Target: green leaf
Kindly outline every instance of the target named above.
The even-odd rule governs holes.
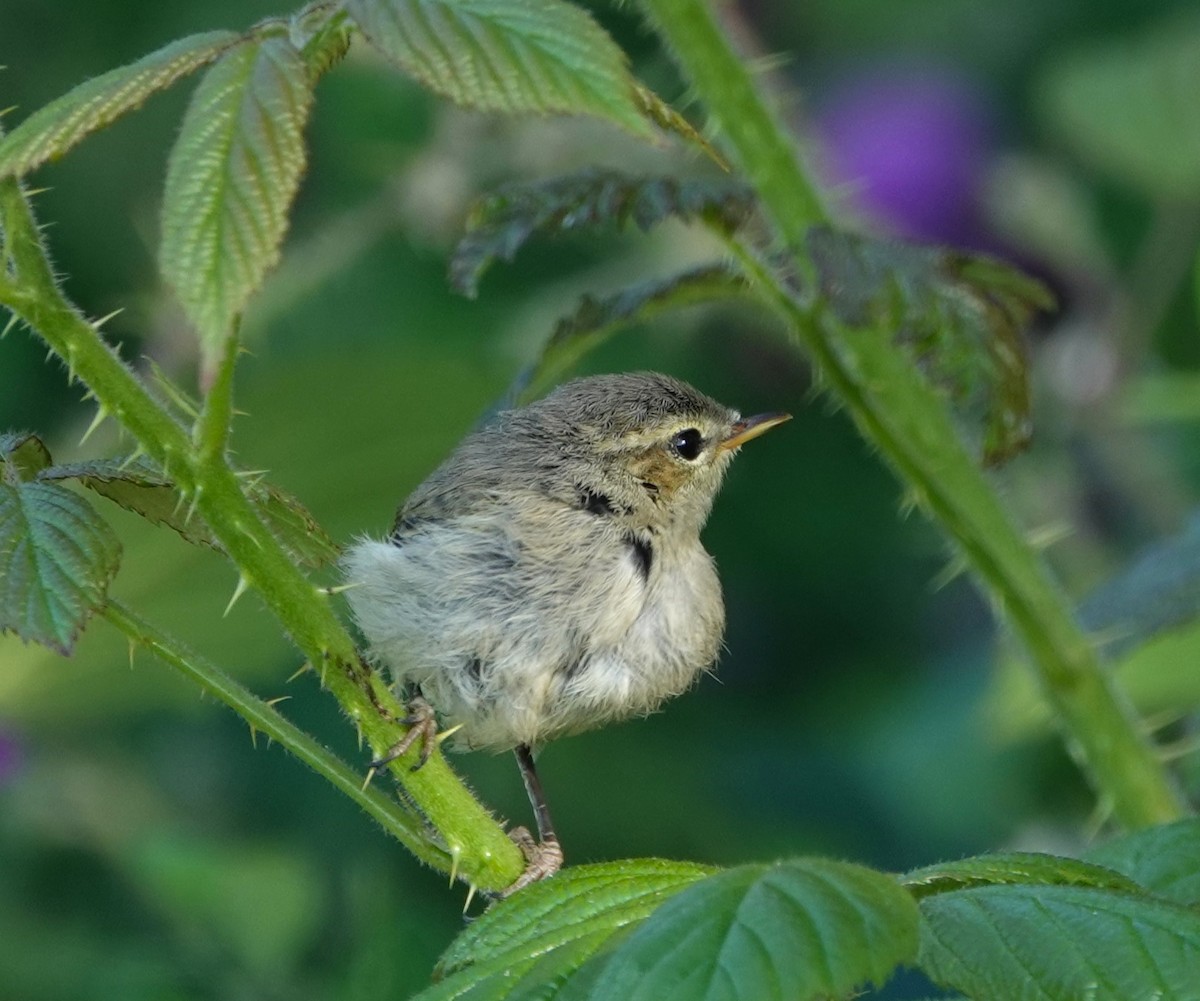
[[[640,136],[652,135],[623,52],[585,10],[562,0],[348,0],[347,11],[370,43],[395,65],[433,91],[466,106],[489,111],[596,115],[614,122]]]
[[[172,529],[189,543],[221,549],[205,523],[180,498],[173,481],[145,457],[94,460],[54,466],[40,472],[38,479],[50,481],[74,480],[152,522]],[[246,493],[275,536],[296,560],[313,568],[325,565],[336,559],[339,551],[332,539],[299,501],[272,485],[256,482],[247,486]]]
[[[1050,308],[1054,301],[1043,285],[998,259],[941,249],[871,239],[823,227],[815,227],[808,232],[808,249],[816,268],[820,293],[835,317],[851,328],[875,327],[894,330],[897,340],[911,351],[932,381],[947,392],[959,408],[983,423],[982,454],[988,465],[1005,461],[1027,444],[1031,435],[1028,366],[1022,331],[1036,310]]]
[[[1155,894],[1173,902],[1194,907],[1200,904],[1200,819],[1193,817],[1170,824],[1142,829],[1111,841],[1087,853],[1090,860],[1123,873]]]
[[[108,586],[119,566],[120,546],[113,532],[84,499],[58,485],[35,481],[14,483],[0,482],[0,633],[11,631],[27,641],[34,641],[65,654],[69,653],[77,636],[94,610],[104,602]]]
[[[303,58],[286,38],[273,36],[242,45],[226,54],[205,74],[192,99],[169,159],[162,218],[161,270],[178,295],[186,313],[200,333],[205,372],[211,373],[246,302],[278,259],[290,207],[305,165],[304,128],[312,101],[312,78]]]
[[[106,126],[122,115],[139,107],[148,97],[216,58],[241,38],[237,33],[217,31],[189,36],[178,40],[132,63],[95,77],[39,109],[0,141],[0,177],[27,173],[46,161],[59,157],[89,134]]]
[[[643,230],[674,216],[686,221],[701,220],[729,234],[747,222],[756,207],[753,193],[745,184],[730,180],[713,181],[667,177],[635,177],[612,171],[590,169],[543,181],[502,186],[479,201],[470,212],[466,232],[452,255],[449,271],[451,285],[464,295],[475,297],[483,272],[497,259],[510,263],[520,248],[534,235],[556,233],[607,224],[623,226],[632,221]]]
[[[562,1001],[619,998],[625,1001],[746,999],[750,1001],[794,1001],[843,996],[866,981],[882,985],[900,963],[911,962],[916,952],[918,916],[914,899],[892,877],[853,864],[817,859],[800,859],[767,866],[746,866],[717,874],[676,895],[615,948],[598,955],[579,971],[579,990],[569,981],[561,995]]]
[[[623,327],[648,320],[668,310],[734,297],[747,293],[748,285],[742,274],[723,264],[709,264],[666,278],[646,282],[607,296],[584,295],[572,314],[560,320],[535,361],[514,382],[505,405],[521,405],[535,398],[567,372],[585,355]]]
[[[186,504],[182,502],[173,483],[148,459],[140,457],[131,460],[118,458],[94,460],[53,466],[39,473],[39,479],[45,481],[76,480],[86,487],[156,524],[171,528],[191,543],[218,548],[207,527],[198,516],[193,516]]]
[[[1200,514],[1194,514],[1181,534],[1146,547],[1124,570],[1092,592],[1081,604],[1078,615],[1081,625],[1098,637],[1107,656],[1117,659],[1153,637],[1193,621],[1200,615]]]
[[[1141,889],[1136,882],[1109,868],[1069,858],[1037,853],[1014,852],[980,856],[928,866],[904,874],[900,881],[918,899],[941,893],[985,885],[1021,884],[1048,885],[1080,885],[1137,892]]]
[[[1115,891],[1075,886],[988,886],[935,895],[921,901],[922,924],[919,966],[938,985],[991,1001],[1060,1001],[1077,998],[1093,1001],[1129,1001],[1136,998],[1195,998],[1200,978],[1200,915],[1174,904]]]
[[[51,464],[51,456],[43,442],[35,435],[29,432],[10,432],[0,434],[0,459],[11,472],[11,479],[26,481],[32,479],[38,472]],[[7,474],[3,479],[8,480]]]
[[[247,493],[274,536],[296,561],[314,568],[326,565],[336,560],[340,553],[338,546],[302,503],[285,492],[270,484],[257,484],[248,488]]]
[[[1073,52],[1052,64],[1039,87],[1042,111],[1053,133],[1097,166],[1154,198],[1193,200],[1200,194],[1200,20],[1191,14],[1163,25],[1142,37],[1122,37]]]
[[[617,932],[639,922],[671,896],[710,873],[710,869],[692,864],[649,859],[568,868],[551,880],[532,885],[487,911],[464,931],[441,959],[437,972],[440,982],[418,996],[423,1001],[470,997],[474,999],[513,997],[518,985],[535,986],[570,973]]]

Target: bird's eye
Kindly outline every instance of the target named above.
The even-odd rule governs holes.
[[[703,437],[700,431],[694,428],[688,428],[677,433],[671,440],[671,445],[675,452],[682,458],[689,461],[696,460],[703,448]]]

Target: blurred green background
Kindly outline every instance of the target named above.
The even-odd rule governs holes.
[[[730,622],[719,673],[653,717],[560,742],[542,756],[542,773],[570,862],[654,855],[727,863],[819,852],[895,870],[1002,846],[1074,852],[1103,824],[977,591],[960,576],[939,533],[904,509],[897,483],[824,396],[767,315],[725,308],[683,313],[618,336],[586,360],[586,371],[662,369],[747,412],[789,408],[797,420],[743,452],[705,534],[725,584]],[[1030,334],[1036,396],[1036,445],[995,479],[1078,600],[1116,579],[1146,546],[1183,535],[1200,481],[1196,254],[1200,215],[1200,24],[1185,4],[1020,0],[1013,3],[753,0],[725,15],[775,86],[844,215],[885,232],[1004,253],[1046,279],[1063,305]],[[462,925],[463,894],[422,869],[334,791],[172,673],[97,623],[70,660],[0,639],[0,997],[11,1000],[403,997],[426,984],[435,958]],[[248,315],[234,443],[239,459],[299,496],[339,540],[386,529],[395,506],[497,398],[582,291],[608,291],[715,255],[707,237],[682,227],[538,243],[487,276],[477,302],[447,291],[445,263],[471,199],[490,185],[598,164],[648,172],[708,170],[673,147],[643,147],[599,124],[486,118],[440,104],[357,49],[318,88],[310,164],[283,262]],[[188,384],[194,383],[191,335],[155,273],[156,215],[166,155],[191,85],[182,85],[37,174],[39,212],[70,295],[94,316],[125,309],[106,329],[133,363],[148,355]],[[253,596],[221,616],[236,581],[222,561],[97,500],[121,532],[126,556],[114,590],[126,602],[195,645],[263,696],[290,695],[283,708],[295,721],[365,768],[349,727],[309,676],[286,684],[299,659]],[[9,0],[0,9],[0,103],[19,118],[76,83],[192,31],[245,25],[283,9],[264,3],[157,4],[134,0],[65,5]],[[79,450],[91,413],[25,329],[0,340],[0,426],[41,432],[59,459],[126,450],[107,424]],[[1194,608],[1150,641],[1122,651],[1120,669],[1143,710],[1186,750],[1200,693]],[[679,104],[687,94],[632,7],[594,7],[651,85]],[[457,763],[499,815],[527,823],[525,798],[511,758],[469,755]],[[1169,543],[1153,564],[1197,577],[1188,547]],[[1181,757],[1183,780],[1200,788],[1194,757]],[[887,996],[913,997],[923,986],[900,979]]]

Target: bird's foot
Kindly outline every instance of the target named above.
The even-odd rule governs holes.
[[[419,741],[420,745],[419,761],[411,767],[413,771],[420,769],[430,758],[436,746],[438,733],[435,713],[430,703],[418,694],[407,703],[408,715],[402,718],[399,722],[410,727],[403,737],[389,748],[379,759],[372,761],[370,767],[376,770],[382,768],[403,755]]]
[[[510,839],[514,841],[521,850],[526,860],[526,867],[523,873],[511,884],[499,893],[499,898],[504,899],[527,886],[553,875],[562,867],[564,860],[564,853],[556,837],[552,836],[540,842],[535,839],[526,827],[520,826],[508,831]]]

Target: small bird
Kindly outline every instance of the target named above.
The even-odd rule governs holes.
[[[723,595],[712,559],[699,537],[729,463],[742,444],[790,418],[776,411],[746,418],[674,378],[650,372],[577,378],[529,406],[502,412],[472,434],[407,499],[385,541],[358,540],[343,557],[348,599],[373,661],[385,667],[410,698],[412,730],[384,761],[404,753],[420,732],[428,748],[436,714],[468,749],[515,750],[539,829],[537,843],[523,827],[511,833],[528,858],[528,868],[506,894],[557,871],[564,860],[534,765],[534,752],[548,741],[652,710],[686,689],[718,656],[724,627]]]

